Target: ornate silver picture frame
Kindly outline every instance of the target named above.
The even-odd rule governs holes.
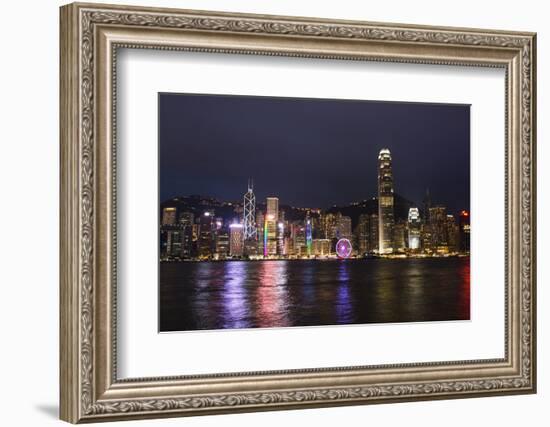
[[[60,256],[60,417],[72,423],[299,408],[530,393],[536,392],[536,185],[535,181],[536,125],[536,35],[531,33],[329,20],[76,3],[61,7],[60,116],[61,155]],[[505,186],[505,281],[504,358],[439,362],[351,366],[165,377],[120,379],[117,374],[117,301],[116,116],[117,51],[122,48],[274,56],[457,66],[497,67],[504,70],[506,77],[502,95],[505,99]]]

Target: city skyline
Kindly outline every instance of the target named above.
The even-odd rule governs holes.
[[[375,212],[361,213],[355,222],[338,210],[304,209],[303,218],[288,220],[285,210],[279,208],[279,198],[274,196],[266,197],[263,210],[256,205],[253,180],[249,178],[242,203],[228,203],[221,206],[227,211],[222,215],[213,200],[204,200],[209,206],[198,211],[195,207],[182,210],[175,206],[165,206],[162,210],[160,227],[161,261],[193,259],[200,260],[263,259],[360,258],[369,256],[432,256],[469,255],[470,229],[469,211],[463,209],[458,216],[449,213],[444,205],[432,203],[429,196],[421,207],[409,205],[406,220],[395,215],[394,184],[391,150],[382,147],[378,154],[378,194]]]
[[[158,248],[160,303],[159,330],[164,331],[457,320],[470,319],[470,246],[469,105],[459,105],[265,97],[159,94],[159,199]]]
[[[159,129],[160,143],[160,199],[165,200],[186,194],[201,194],[228,201],[239,199],[243,183],[253,176],[257,188],[255,197],[260,200],[275,194],[288,205],[324,209],[377,196],[376,173],[376,157],[381,146],[389,148],[394,155],[395,177],[395,191],[417,204],[421,203],[428,187],[433,198],[455,212],[469,208],[469,106],[459,105],[330,100],[174,94],[161,94],[159,98],[160,118]]]

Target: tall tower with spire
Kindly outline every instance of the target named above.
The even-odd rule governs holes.
[[[379,253],[383,254],[393,252],[393,239],[394,217],[394,193],[393,184],[392,161],[390,150],[386,148],[380,150],[378,158],[378,206],[379,234]]]
[[[255,196],[253,190],[253,180],[249,178],[248,185],[248,189],[244,196],[244,203],[243,214],[244,218],[243,236],[244,240],[256,240],[257,238],[256,218],[255,205],[256,205]]]

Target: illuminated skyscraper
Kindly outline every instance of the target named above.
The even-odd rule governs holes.
[[[371,213],[369,221],[370,222],[369,227],[370,232],[369,233],[369,241],[368,252],[373,253],[378,251],[379,239],[379,226],[378,215]]]
[[[307,254],[306,237],[305,228],[302,221],[297,221],[290,224],[290,237],[291,247],[290,254],[298,256]]]
[[[421,249],[423,253],[429,254],[433,254],[435,250],[434,248],[432,228],[431,224],[424,222],[421,226],[420,241],[421,239]]]
[[[392,242],[393,238],[394,214],[394,195],[393,184],[392,161],[391,154],[388,148],[384,148],[380,150],[378,160],[378,208],[379,230],[379,253],[391,253],[393,250]]]
[[[265,232],[264,234],[265,218],[264,214],[262,211],[258,211],[256,215],[257,233],[258,238],[257,241],[257,254],[264,255],[265,255],[264,250],[264,238]]]
[[[328,256],[332,253],[330,251],[331,243],[330,239],[313,239],[312,244],[311,254],[315,256]]]
[[[470,217],[468,211],[462,210],[459,216],[459,230],[460,246],[459,248],[461,252],[466,253],[470,253]]]
[[[336,222],[336,230],[335,237],[339,239],[343,238],[350,239],[352,238],[352,221],[350,217],[346,216],[338,215]]]
[[[194,222],[194,214],[191,212],[183,212],[179,217],[179,223],[184,226],[192,226]]]
[[[167,207],[163,209],[162,221],[162,225],[172,225],[176,224],[176,208],[174,207]]]
[[[449,215],[448,213],[446,222],[447,242],[448,243],[449,251],[454,253],[459,251],[459,227],[455,219],[454,215]]]
[[[279,212],[279,199],[276,197],[268,197],[266,200],[266,206],[267,204],[266,210],[266,214],[274,216],[275,220],[278,220]]]
[[[409,209],[408,218],[408,248],[412,251],[416,251],[420,249],[420,239],[421,223],[420,216],[418,208],[414,207]]]
[[[308,215],[305,222],[306,244],[307,255],[311,257],[312,251],[312,222],[310,217]]]
[[[432,250],[437,253],[447,253],[449,250],[448,242],[447,219],[446,207],[442,206],[436,206],[429,209],[429,223],[432,235]]]
[[[285,228],[284,223],[283,221],[279,221],[277,225],[277,251],[278,255],[286,255],[285,250],[284,240]]]
[[[321,224],[321,237],[323,238],[330,239],[335,237],[334,233],[336,228],[336,215],[332,213],[327,213],[322,215],[320,220]]]
[[[392,248],[393,252],[400,252],[400,253],[404,252],[407,244],[406,239],[406,231],[407,225],[405,221],[400,220],[395,223],[393,227],[393,244]]]
[[[230,237],[227,227],[223,227],[222,229],[218,230],[216,237],[216,246],[215,257],[218,259],[225,259],[229,255]]]
[[[255,196],[253,190],[253,181],[250,180],[248,184],[248,189],[244,196],[243,211],[243,236],[244,240],[257,240],[257,230],[255,220],[256,220],[255,215]]]
[[[277,226],[279,214],[279,199],[275,197],[267,197],[267,204],[265,221],[264,232],[264,255],[277,255]]]
[[[369,229],[370,221],[370,216],[367,214],[361,214],[358,220],[358,224],[355,230],[356,239],[357,243],[357,249],[360,256],[364,255],[368,252],[369,248],[369,241],[370,227]]]
[[[216,227],[214,219],[213,212],[205,211],[201,216],[199,221],[198,254],[200,258],[211,258],[215,250],[215,243]]]
[[[230,233],[229,252],[232,257],[239,257],[243,255],[244,245],[244,238],[243,240],[244,229],[243,224],[235,223],[229,225]]]
[[[182,258],[189,258],[192,256],[193,248],[193,236],[194,214],[191,212],[182,212],[179,217],[179,224],[183,230],[182,251]]]

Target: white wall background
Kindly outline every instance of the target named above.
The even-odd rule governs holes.
[[[57,419],[58,385],[58,208],[58,8],[62,3],[56,0],[7,2],[2,5],[0,88],[0,192],[0,322],[1,328],[0,377],[1,425],[45,426],[62,424]],[[153,421],[128,422],[124,426],[171,425],[204,426],[231,425],[247,426],[314,425],[385,425],[440,426],[524,425],[537,426],[547,425],[550,381],[549,370],[550,338],[546,335],[549,321],[550,293],[546,287],[550,270],[545,260],[550,254],[549,240],[542,237],[550,235],[550,194],[546,189],[550,176],[549,168],[544,167],[550,160],[550,151],[544,143],[550,131],[543,118],[550,116],[550,94],[545,76],[550,75],[550,31],[545,3],[533,0],[515,1],[481,1],[463,0],[459,2],[415,1],[360,2],[356,0],[279,0],[275,1],[225,0],[131,1],[144,5],[319,17],[533,31],[538,32],[538,141],[538,189],[538,244],[539,258],[538,285],[539,316],[538,323],[539,394],[533,395],[292,411],[272,412]]]

